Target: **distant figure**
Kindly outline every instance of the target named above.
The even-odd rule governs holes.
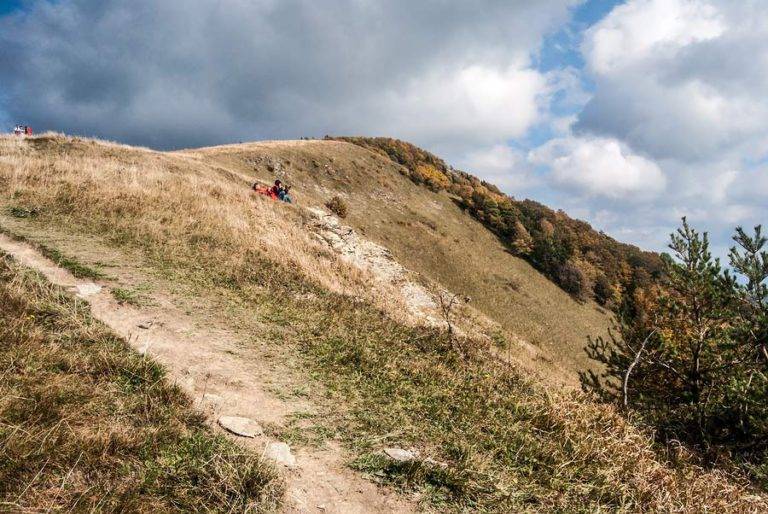
[[[13,130],[14,135],[19,136],[25,135],[30,137],[33,133],[32,128],[28,126],[20,125],[16,125]]]
[[[287,203],[292,203],[292,199],[289,194],[290,188],[291,187],[286,185],[285,187],[281,188],[281,190],[278,196],[279,199]]]
[[[278,179],[279,180],[275,180],[273,187],[272,186],[271,191],[278,199],[282,190],[282,184],[280,180]]]
[[[252,185],[252,190],[259,194],[270,197],[274,200],[280,200],[287,203],[292,203],[292,199],[289,194],[290,186],[284,186],[280,180],[275,180],[274,185],[270,187],[256,182]]]

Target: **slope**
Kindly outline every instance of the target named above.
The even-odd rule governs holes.
[[[126,343],[89,314],[86,304],[24,268],[0,251],[0,366],[3,370],[0,388],[0,509],[4,512],[39,512],[52,510],[153,512],[179,510],[268,511],[279,505],[283,488],[276,471],[256,453],[248,453],[208,428],[190,400],[180,389],[171,383],[159,363],[131,351]]]
[[[527,377],[521,368],[499,359],[488,338],[451,337],[439,326],[405,323],[392,307],[371,294],[373,275],[346,262],[313,230],[313,218],[304,208],[277,203],[248,193],[243,158],[225,155],[233,147],[209,150],[168,154],[89,140],[49,135],[23,140],[0,138],[0,193],[3,229],[44,243],[61,264],[79,270],[99,268],[107,275],[132,263],[137,272],[157,279],[156,287],[185,301],[176,308],[217,329],[223,325],[238,344],[225,347],[221,358],[201,358],[195,371],[204,377],[208,370],[226,376],[225,362],[263,364],[271,373],[251,375],[256,385],[235,380],[231,387],[275,387],[273,395],[296,399],[312,409],[278,421],[271,429],[307,455],[329,452],[370,479],[395,486],[423,506],[441,511],[549,512],[568,511],[760,511],[767,501],[735,472],[703,469],[682,449],[670,460],[654,448],[651,437],[611,409],[575,392],[562,392]],[[414,450],[406,463],[387,460],[380,451],[389,446]],[[220,348],[217,331],[207,326],[196,348]],[[304,146],[308,143],[261,144],[270,150]],[[135,290],[139,285],[120,275],[121,287]],[[178,361],[171,359],[165,365],[182,376]],[[180,343],[175,351],[189,351]]]
[[[469,296],[473,306],[503,327],[509,340],[522,339],[540,350],[536,355],[543,361],[555,361],[556,367],[541,362],[541,367],[573,384],[576,370],[582,370],[591,365],[583,351],[587,336],[604,334],[610,322],[610,316],[593,302],[578,302],[522,259],[511,254],[495,235],[457,206],[450,194],[414,185],[404,174],[401,166],[380,155],[348,143],[332,141],[298,141],[300,142],[259,143],[186,151],[179,153],[233,172],[243,181],[257,178],[266,182],[279,178],[292,185],[297,202],[308,205],[322,205],[335,195],[342,196],[350,207],[346,222],[365,236],[389,249],[400,263],[456,293]]]

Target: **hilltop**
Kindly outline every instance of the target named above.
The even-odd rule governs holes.
[[[589,365],[582,349],[587,336],[603,334],[611,324],[612,312],[588,296],[567,292],[484,214],[449,186],[414,183],[414,170],[379,151],[345,141],[275,141],[165,152],[47,133],[34,138],[0,138],[0,247],[21,263],[46,271],[46,279],[86,294],[93,315],[144,356],[168,369],[168,378],[195,402],[177,404],[203,412],[211,432],[222,415],[245,417],[261,425],[261,433],[247,439],[230,436],[256,456],[275,441],[288,444],[296,460],[278,474],[285,480],[284,510],[403,511],[412,509],[510,511],[617,510],[760,511],[767,502],[736,470],[707,470],[682,449],[674,457],[660,452],[649,435],[609,407],[575,391],[576,373]],[[25,507],[36,508],[52,499],[69,509],[87,493],[84,480],[68,480],[73,468],[86,477],[99,460],[80,461],[75,450],[60,456],[55,467],[39,471],[45,455],[31,459],[21,450],[0,477],[2,495]],[[203,469],[220,490],[249,495],[254,510],[273,505],[281,484],[270,467],[258,462],[247,487],[228,486],[232,478]],[[56,290],[57,309],[29,308],[46,347],[66,353],[59,360],[79,362],[59,333],[59,320],[68,317],[66,292]],[[0,417],[28,431],[63,423],[64,410],[53,408],[29,419],[0,404]],[[295,205],[275,202],[250,191],[254,181],[271,182],[276,177],[294,186]],[[17,278],[26,272],[15,263],[1,270],[6,298],[37,294],[34,286]],[[115,380],[138,406],[150,396],[121,370]],[[38,470],[53,492],[42,499],[24,495]],[[67,394],[50,387],[35,391],[44,407]],[[347,205],[347,216],[341,220],[324,206],[336,196]],[[146,462],[179,463],[174,450],[165,457],[147,453]],[[571,263],[597,265],[582,245]],[[9,365],[5,384],[21,383],[26,375]],[[68,418],[69,426],[101,424],[98,411],[91,419]],[[214,458],[225,469],[232,450],[224,444]],[[602,272],[610,282],[645,266],[632,261],[623,276]],[[441,298],[462,299],[447,315],[441,308]],[[402,462],[387,456],[386,448],[408,449]],[[601,235],[571,220],[571,225],[607,244]],[[24,340],[27,328],[11,326],[13,338]],[[193,462],[211,462],[189,448]],[[56,484],[66,484],[68,495],[56,494]],[[183,500],[193,501],[184,481]],[[70,365],[53,369],[83,373]],[[230,507],[244,504],[229,497]]]

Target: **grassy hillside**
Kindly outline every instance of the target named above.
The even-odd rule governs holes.
[[[588,335],[604,334],[610,324],[610,314],[594,303],[579,301],[558,287],[523,259],[513,254],[495,235],[457,205],[455,198],[446,192],[416,186],[403,172],[403,167],[380,155],[348,143],[331,141],[303,141],[290,144],[244,144],[180,152],[176,154],[230,173],[238,183],[256,179],[271,182],[276,177],[294,186],[294,196],[300,205],[321,206],[338,194],[348,205],[348,214],[344,222],[390,250],[396,259],[407,267],[459,294],[471,297],[471,305],[501,325],[507,340],[521,339],[539,348],[537,366],[561,380],[575,383],[576,372],[592,365],[583,350]]]
[[[390,138],[341,137],[328,139],[349,142],[381,154],[404,166],[403,172],[415,183],[423,185],[435,191],[447,191],[455,194],[460,205],[493,232],[516,254],[524,258],[566,291],[580,299],[595,299],[598,303],[615,309],[620,307],[623,296],[648,285],[658,279],[663,267],[658,254],[642,251],[636,247],[618,242],[582,221],[571,218],[562,211],[554,211],[532,200],[517,200],[502,193],[497,187],[463,171],[454,169],[438,157],[408,143]]]
[[[156,363],[131,351],[126,344],[89,316],[86,306],[0,254],[0,399],[0,511],[41,512],[45,510],[154,512],[175,510],[244,511],[267,511],[280,504],[281,484],[276,472],[256,455],[247,453],[222,437],[213,435],[183,393],[164,379],[164,371]]]
[[[307,230],[301,209],[250,195],[248,178],[278,174],[296,183],[301,203],[343,194],[350,205],[349,219],[368,234],[392,244],[398,257],[411,250],[410,263],[423,266],[451,254],[454,243],[471,252],[503,256],[511,266],[483,271],[470,256],[459,262],[450,259],[434,276],[458,269],[457,285],[495,283],[510,269],[525,270],[508,294],[517,307],[532,303],[524,313],[539,313],[556,328],[561,317],[584,324],[579,311],[606,320],[592,305],[575,302],[521,260],[512,256],[445,195],[400,186],[405,179],[389,160],[343,142],[302,142],[245,145],[176,153],[162,153],[87,140],[51,135],[24,140],[0,138],[0,200],[4,212],[18,216],[18,223],[86,237],[143,253],[149,266],[179,283],[197,287],[200,295],[222,295],[237,301],[264,324],[261,335],[267,345],[297,355],[314,399],[326,407],[323,433],[332,434],[354,455],[350,465],[371,477],[420,494],[423,501],[442,510],[561,512],[566,511],[759,511],[768,505],[734,470],[704,470],[684,451],[662,455],[649,436],[609,408],[579,394],[554,390],[498,358],[487,340],[454,339],[437,329],[404,325],[394,313],[365,297],[370,278],[344,264]],[[382,459],[378,451],[387,445],[419,448],[421,458],[400,466]],[[475,240],[460,241],[459,225],[468,225]],[[229,310],[219,315],[236,325]]]

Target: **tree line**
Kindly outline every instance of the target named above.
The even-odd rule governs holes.
[[[593,229],[588,223],[571,218],[561,211],[555,211],[533,200],[518,200],[501,192],[497,187],[466,172],[450,167],[440,158],[407,142],[389,138],[347,137],[330,138],[326,135],[327,139],[346,141],[379,153],[402,165],[401,171],[415,183],[424,185],[434,191],[446,191],[452,194],[459,205],[499,237],[511,252],[525,259],[563,289],[579,300],[593,299],[600,304],[614,310],[620,306],[624,296],[639,288],[647,288],[660,278],[663,268],[662,262],[658,254],[642,251],[634,246],[620,243],[603,233]]]

